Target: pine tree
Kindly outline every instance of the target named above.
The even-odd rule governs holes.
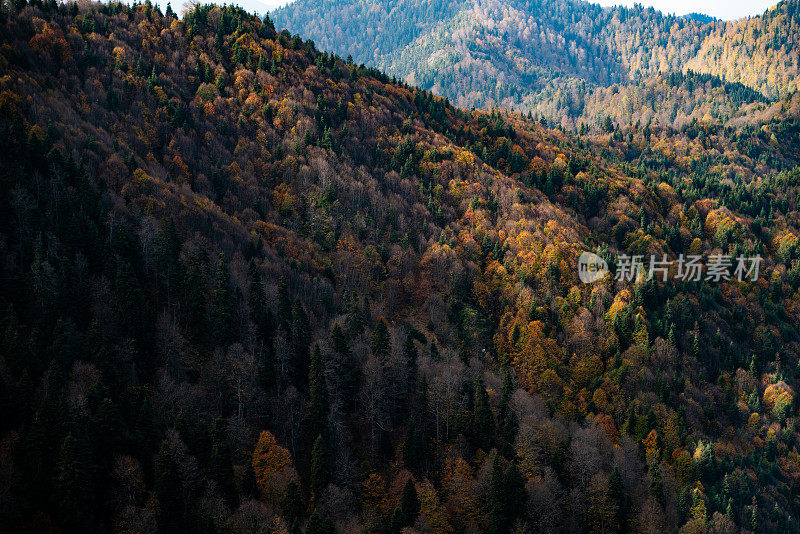
[[[323,131],[322,137],[320,141],[320,147],[321,147],[327,150],[333,150],[334,146],[333,139],[330,128],[326,126]]]
[[[439,361],[441,358],[436,342],[432,340],[430,344],[430,356],[433,361]]]
[[[658,463],[654,460],[649,467],[649,481],[648,492],[661,503],[664,504],[664,495],[663,482],[660,467]]]
[[[488,531],[493,534],[498,534],[507,532],[508,519],[505,501],[506,497],[503,484],[503,469],[500,457],[496,455],[493,461],[490,482],[489,507],[489,524]]]
[[[182,527],[184,506],[181,491],[181,482],[177,464],[165,441],[156,455],[155,464],[154,494],[156,501],[159,530],[163,532],[182,532]]]
[[[360,335],[363,331],[364,327],[364,318],[363,313],[358,303],[357,299],[354,296],[351,301],[346,322],[346,330],[349,337],[353,339]]]
[[[732,503],[732,499],[729,498],[728,501],[726,508],[725,514],[731,521],[735,521],[735,515],[733,509]]]
[[[309,424],[311,435],[322,435],[327,434],[327,422],[329,406],[328,402],[328,391],[321,351],[318,345],[315,345],[312,355],[309,370],[309,394],[310,398],[309,417]]]
[[[515,456],[514,445],[519,428],[518,421],[516,414],[513,410],[508,409],[506,414],[500,423],[501,425],[499,431],[499,447],[500,453],[508,459],[512,459]]]
[[[526,480],[515,463],[510,463],[504,474],[503,482],[506,498],[505,500],[508,511],[509,521],[511,525],[524,513],[527,496],[525,488]]]
[[[170,310],[172,309],[172,301],[179,288],[179,282],[180,266],[179,259],[181,244],[173,219],[169,218],[163,224],[158,236],[156,259],[156,263],[159,276],[159,281],[162,287],[165,288],[167,296],[167,304]]]
[[[374,333],[373,332],[372,346],[371,346],[373,354],[384,358],[388,356],[390,351],[390,338],[388,326],[386,322],[383,318],[380,318],[377,323]]]
[[[106,397],[99,402],[94,420],[92,435],[93,444],[98,458],[98,463],[104,463],[108,466],[113,458],[115,453],[124,444],[125,424],[119,410],[116,405],[111,399]],[[101,456],[105,461],[101,461]]]
[[[292,312],[292,303],[287,282],[283,277],[278,284],[278,301],[277,318],[278,326],[284,329],[284,330],[288,335],[291,330]]]
[[[412,525],[415,523],[420,511],[420,503],[415,485],[413,479],[410,478],[405,485],[401,495],[400,508],[404,517],[406,522],[406,526]]]
[[[503,465],[504,461],[496,455],[493,461],[490,483],[490,507],[489,532],[496,533],[502,533],[509,532],[514,523],[523,512],[526,498],[524,478],[516,465],[512,463],[504,470]]]
[[[415,423],[412,419],[408,426],[405,439],[403,443],[403,458],[407,466],[411,469],[420,469],[425,459],[427,451],[426,439],[423,431],[418,429]]]
[[[358,378],[360,370],[358,363],[350,350],[349,343],[344,329],[338,324],[334,324],[331,330],[330,343],[333,350],[331,361],[331,386],[340,398],[344,399],[348,406],[352,406],[357,396],[357,392]]]
[[[299,485],[293,480],[286,485],[286,492],[281,504],[281,509],[288,524],[292,524],[303,515],[304,510],[303,497]]]
[[[248,270],[249,284],[249,297],[248,302],[250,309],[250,316],[258,331],[260,336],[266,342],[271,341],[273,325],[272,324],[272,313],[268,306],[260,272],[254,261],[251,259]]]
[[[332,327],[331,334],[331,344],[334,351],[342,355],[348,355],[350,352],[347,339],[343,330],[338,323]]]
[[[406,360],[409,371],[409,376],[412,383],[416,383],[418,352],[414,341],[414,337],[409,333],[406,337],[403,346],[403,355],[405,360]]]
[[[514,387],[513,378],[510,370],[506,369],[503,376],[502,384],[501,397],[499,405],[498,415],[500,420],[504,420],[509,409],[509,403],[515,389]]]
[[[234,43],[232,51],[233,53],[233,62],[235,66],[240,64],[245,65],[246,57],[245,52],[238,43]]]
[[[231,276],[227,261],[224,254],[220,254],[214,276],[214,282],[211,295],[211,323],[214,341],[217,345],[226,346],[232,342],[234,333],[233,321],[234,319],[234,302],[231,290]]]
[[[416,170],[414,161],[413,154],[409,154],[401,170],[401,178],[410,178],[415,174]]]
[[[306,530],[306,534],[335,534],[336,531],[332,521],[329,517],[323,519],[315,509],[309,518]]]
[[[518,424],[517,417],[514,411],[510,409],[509,405],[511,397],[515,389],[511,372],[507,369],[504,374],[503,378],[501,399],[499,405],[498,423],[499,425],[499,436],[500,440],[499,447],[501,453],[507,458],[512,458],[514,454],[513,446],[518,429]]]
[[[236,489],[234,483],[234,477],[232,457],[229,445],[227,439],[227,430],[224,419],[217,418],[212,427],[210,434],[211,450],[209,458],[209,466],[208,471],[210,476],[218,483],[220,488],[228,503],[234,504],[236,496]]]
[[[115,295],[120,326],[124,333],[135,340],[143,330],[144,316],[144,299],[139,281],[129,262],[123,262],[118,269],[115,285]]]
[[[310,346],[311,340],[310,325],[308,317],[304,309],[299,300],[296,300],[292,308],[291,336],[294,353],[294,357],[292,365],[292,373],[296,384],[304,389],[309,375]]]
[[[481,449],[486,452],[490,450],[492,444],[495,431],[495,424],[494,417],[489,404],[489,399],[482,378],[478,377],[475,382],[475,398],[473,424],[473,443],[476,448]]]
[[[405,527],[408,523],[408,519],[403,512],[401,507],[397,506],[394,511],[390,520],[390,527],[389,531],[393,534],[400,534]]]
[[[619,467],[615,465],[609,477],[609,497],[616,506],[616,523],[620,532],[626,532],[625,518],[627,517],[627,503],[625,499],[623,483]]]
[[[158,82],[158,78],[155,67],[153,67],[150,75],[147,81],[148,87],[151,91],[152,90]]]
[[[311,487],[315,498],[319,498],[320,493],[327,485],[330,480],[330,471],[328,449],[327,443],[322,434],[319,434],[314,443],[311,456]]]
[[[87,529],[94,521],[92,514],[94,507],[94,470],[88,443],[75,437],[73,433],[69,433],[65,438],[61,447],[58,462],[58,479],[59,501],[64,519],[68,524]]]

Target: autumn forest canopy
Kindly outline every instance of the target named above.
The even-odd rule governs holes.
[[[596,127],[608,118],[620,126],[651,122],[680,128],[695,119],[737,123],[776,113],[775,104],[799,90],[800,2],[784,0],[760,16],[727,22],[701,16],[676,17],[642,5],[605,7],[582,0],[326,0],[295,0],[273,14],[277,25],[315,40],[318,46],[372,66],[447,98],[460,107],[485,108],[499,106],[542,117],[573,132]]]
[[[749,18],[739,36],[731,26],[671,20],[659,43],[694,43],[692,65],[667,72],[654,67],[638,81],[652,108],[628,101],[617,79],[634,57],[614,55],[613,66],[570,64],[594,84],[595,116],[566,113],[564,106],[524,109],[494,99],[477,106],[434,94],[449,78],[427,84],[351,53],[348,58],[233,6],[195,5],[183,15],[146,4],[13,0],[0,11],[0,532],[240,533],[461,532],[701,533],[796,532],[800,529],[800,242],[800,98],[794,85],[796,2],[781,2],[767,22]],[[615,276],[623,255],[762,257],[758,279],[687,280]],[[703,46],[744,36],[777,74],[760,85],[741,68],[710,73],[701,61]],[[616,25],[597,37],[645,35],[639,8],[610,15]],[[596,283],[582,284],[576,264],[585,250],[607,261],[612,271]],[[558,13],[578,24],[584,4],[563,3]],[[626,47],[645,66],[645,46],[632,37]],[[458,6],[430,1],[430,19]],[[557,35],[574,35],[542,14]]]

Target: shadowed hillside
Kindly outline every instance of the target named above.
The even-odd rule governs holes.
[[[239,9],[197,5],[181,19],[146,5],[17,3],[0,11],[0,466],[0,530],[19,532],[399,532],[407,527],[424,532],[628,532],[784,532],[798,530],[798,389],[800,128],[792,99],[736,128],[700,118],[677,128],[637,120],[622,130],[610,119],[580,137],[513,113],[472,112],[329,53]],[[682,255],[762,257],[758,279],[696,281],[622,274],[623,254],[677,258]],[[670,81],[688,93],[690,84],[729,98],[751,98],[745,87],[697,74]],[[583,251],[593,251],[611,265],[611,273],[589,285],[579,281],[577,262]]]

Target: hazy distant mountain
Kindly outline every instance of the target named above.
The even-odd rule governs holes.
[[[783,2],[765,15],[727,24],[699,13],[684,17],[665,15],[651,8],[604,7],[576,0],[429,0],[385,0],[377,2],[361,0],[299,0],[273,13],[276,25],[314,39],[320,48],[351,56],[356,62],[374,66],[447,97],[461,107],[501,106],[566,118],[570,124],[597,119],[598,109],[586,105],[588,94],[615,85],[663,85],[663,80],[642,81],[646,78],[690,70],[722,77],[726,82],[740,82],[775,101],[796,90],[798,59],[796,47],[798,2]],[[753,92],[753,100],[732,102],[723,95],[708,95],[709,102],[727,110],[721,121],[744,111],[742,107],[763,100]],[[657,109],[653,118],[671,115],[673,110]]]

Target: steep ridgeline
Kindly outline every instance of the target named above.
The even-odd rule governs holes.
[[[743,84],[771,100],[780,100],[797,90],[798,64],[798,21],[800,3],[787,0],[763,15],[731,24],[697,17],[673,17],[642,6],[605,8],[578,0],[470,0],[454,2],[337,0],[330,1],[298,0],[274,12],[277,25],[313,38],[321,47],[346,55],[446,97],[460,107],[502,107],[540,114],[561,121],[565,127],[576,128],[582,123],[594,124],[604,116],[604,105],[595,105],[609,86],[662,86],[665,90],[654,101],[670,100],[663,76],[689,70],[718,77],[726,82]],[[712,117],[724,123],[733,117],[744,116],[765,108],[760,95],[752,94],[745,100],[699,90],[703,101],[720,110]],[[706,113],[689,109],[680,110],[670,122],[663,122],[674,113],[669,105],[662,105],[645,117],[678,127]],[[619,124],[627,124],[628,117],[612,111],[611,115]]]
[[[197,5],[182,18],[149,5],[18,3],[0,9],[0,451],[0,532],[334,532],[509,532],[517,527],[524,532],[791,532],[799,529],[800,439],[796,426],[800,349],[800,211],[800,126],[787,108],[740,128],[691,120],[678,130],[643,121],[624,130],[605,120],[603,132],[578,137],[515,114],[462,111],[441,98],[326,52],[239,9]],[[679,254],[762,256],[758,280],[697,281],[613,275],[621,254],[677,258]],[[698,88],[747,100],[750,89],[700,74],[670,79],[671,86],[692,95]],[[583,251],[596,251],[614,271],[593,284],[581,283],[576,264]],[[619,64],[605,71],[587,59],[587,76],[600,81],[621,76],[630,57],[614,56]]]

